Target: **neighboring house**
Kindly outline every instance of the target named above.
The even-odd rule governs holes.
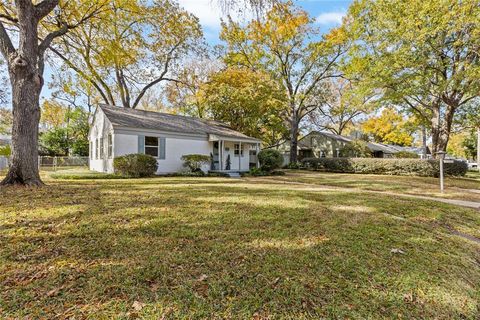
[[[181,156],[189,154],[200,154],[214,157],[210,164],[204,166],[203,171],[247,171],[252,167],[257,167],[257,156],[260,146],[260,140],[245,135],[230,128],[225,124],[215,121],[176,115],[104,105],[99,105],[94,114],[89,134],[90,156],[90,170],[110,173],[114,171],[113,158],[127,154],[142,153],[149,154],[155,157],[158,163],[158,174],[172,173],[184,170]],[[230,164],[228,169],[228,159]]]
[[[422,159],[426,157],[426,159],[431,159],[432,157],[431,153],[430,148],[426,147],[426,151],[421,147],[404,146],[392,145],[387,145],[388,147],[392,149],[396,152],[409,152],[417,154]]]
[[[0,146],[11,145],[11,143],[12,139],[10,135],[0,135]]]
[[[300,160],[304,158],[313,157],[338,157],[341,149],[347,144],[351,142],[355,139],[323,131],[313,131],[298,140],[298,156]],[[367,146],[371,150],[373,157],[380,158],[389,158],[393,157],[395,153],[402,151],[407,151],[416,153],[421,157],[423,154],[423,149],[414,147],[403,147],[372,142],[367,142]],[[288,141],[277,148],[285,153],[285,159],[287,159],[289,158],[289,143]],[[427,147],[427,154],[431,153],[430,152]],[[289,162],[285,160],[286,164]]]
[[[318,157],[337,157],[339,152],[341,148],[347,144],[352,141],[352,139],[339,135],[328,132],[313,131],[308,134],[300,139],[298,143],[299,154],[299,158]]]
[[[298,144],[299,146],[299,158],[314,157],[338,157],[341,149],[347,144],[353,141],[355,139],[323,131],[313,131],[300,139]],[[374,157],[381,158],[393,157],[394,153],[399,152],[387,145],[371,142],[367,142],[367,146],[371,150]]]

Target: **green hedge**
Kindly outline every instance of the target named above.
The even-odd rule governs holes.
[[[157,170],[158,165],[156,159],[152,156],[144,154],[130,154],[114,158],[114,166],[115,174],[118,174],[124,177],[128,177],[135,178],[152,176]]]
[[[302,160],[305,167],[312,168],[318,170],[324,170],[329,172],[350,173],[373,174],[398,175],[411,175],[437,177],[439,174],[439,162],[435,160],[407,159],[373,158],[307,158]],[[445,175],[458,176],[464,176],[469,168],[465,162],[456,160],[452,163],[444,163]]]
[[[258,153],[258,158],[260,166],[263,171],[265,171],[269,172],[274,170],[280,168],[283,162],[283,157],[281,153],[277,150],[273,149],[264,149]]]

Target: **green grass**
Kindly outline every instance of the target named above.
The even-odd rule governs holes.
[[[467,172],[466,177],[469,178],[478,180],[480,183],[480,171],[476,170],[471,170]]]
[[[97,179],[120,179],[123,177],[113,174],[103,173],[99,172],[91,171],[85,168],[76,168],[72,169],[61,169],[57,171],[50,173],[49,177],[53,179],[72,180],[79,180],[90,179],[88,180]]]
[[[46,175],[47,186],[40,189],[0,188],[0,318],[53,318],[128,319],[137,317],[146,319],[251,318],[293,319],[320,318],[339,319],[478,319],[480,295],[480,244],[457,235],[452,230],[480,239],[480,212],[473,210],[434,202],[361,192],[361,190],[309,189],[307,185],[286,184],[279,179],[288,178],[292,181],[307,179],[298,173],[290,173],[283,177],[236,179],[214,178],[163,178],[124,180],[53,180]],[[328,175],[316,174],[318,180],[334,178]],[[405,254],[390,253],[393,248],[404,250]],[[385,177],[394,186],[398,177]],[[364,176],[355,176],[359,182]]]
[[[445,177],[445,192],[441,193],[439,189],[439,179],[431,177],[401,176],[374,175],[329,173],[321,173],[313,171],[295,170],[290,170],[288,176],[284,177],[274,177],[268,178],[278,182],[282,181],[289,182],[298,182],[307,184],[345,188],[349,188],[357,190],[377,191],[392,192],[402,194],[417,195],[467,200],[480,202],[480,175],[474,172],[470,172],[464,177]]]

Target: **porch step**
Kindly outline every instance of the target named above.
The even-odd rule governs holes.
[[[235,178],[241,178],[241,176],[239,172],[228,172],[226,173],[228,177]]]

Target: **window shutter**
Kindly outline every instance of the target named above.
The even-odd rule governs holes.
[[[158,139],[159,143],[159,159],[165,159],[166,157],[166,139],[164,138],[160,138]]]
[[[143,135],[139,135],[138,138],[138,153],[140,154],[144,154],[145,144],[145,137]]]

